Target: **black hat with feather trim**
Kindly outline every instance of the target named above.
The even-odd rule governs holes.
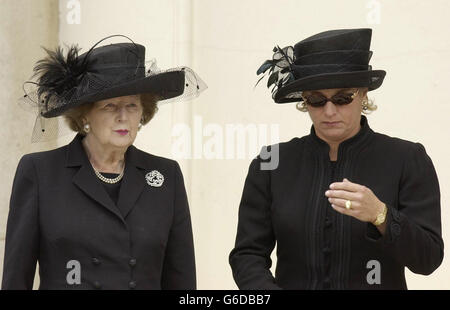
[[[272,97],[276,103],[298,102],[303,100],[301,95],[302,91],[311,90],[339,88],[368,87],[369,91],[374,90],[381,86],[386,73],[384,70],[373,70],[369,62],[373,53],[370,49],[372,31],[369,27],[360,29],[339,29],[322,32],[309,37],[297,43],[294,47],[290,46],[283,48],[275,47],[273,58],[264,62],[258,70],[257,74],[269,73],[267,86],[272,88]],[[263,75],[258,82],[265,76]]]
[[[160,102],[176,101],[182,99],[192,99],[208,87],[193,70],[187,67],[179,67],[166,70],[157,69],[155,60],[145,63],[145,47],[122,35],[113,35],[98,41],[88,52],[78,56],[80,50],[77,45],[71,45],[65,57],[60,46],[54,51],[46,50],[48,56],[35,64],[33,77],[36,81],[28,81],[23,85],[32,85],[33,89],[29,92],[24,88],[25,94],[21,101],[38,107],[39,111],[38,117],[52,118],[62,115],[65,111],[83,104],[116,97],[146,93],[150,93],[157,96]],[[132,43],[117,43],[96,47],[100,42],[113,37],[125,37]]]

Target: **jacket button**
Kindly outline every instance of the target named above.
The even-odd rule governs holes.
[[[324,280],[323,285],[324,289],[329,289],[331,286],[331,282],[330,278],[326,277]]]
[[[100,260],[99,259],[94,257],[93,259],[92,257],[92,263],[95,265],[100,265]]]
[[[135,266],[137,261],[135,261],[137,260],[133,258],[129,260],[129,265],[133,267]]]
[[[332,222],[327,218],[325,221],[325,227],[329,228],[330,227],[332,226]]]
[[[100,282],[96,281],[94,283],[94,288],[97,289],[101,289],[101,285]]]
[[[134,289],[136,286],[136,282],[134,281],[130,281],[129,283],[129,287],[130,289]]]
[[[329,254],[331,251],[332,250],[328,247],[326,247],[322,249],[322,252],[325,254]]]

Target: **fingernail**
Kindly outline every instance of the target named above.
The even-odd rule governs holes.
[[[328,189],[325,193],[326,197],[327,196],[331,193],[330,192]]]

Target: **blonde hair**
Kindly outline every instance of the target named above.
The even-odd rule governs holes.
[[[83,128],[84,124],[83,119],[87,113],[88,114],[93,107],[95,103],[87,103],[71,109],[67,111],[63,114],[64,119],[70,129],[80,134],[85,135]],[[140,98],[143,109],[141,121],[142,125],[147,124],[154,116],[158,109],[157,104],[159,97],[153,94],[148,93],[140,94]]]

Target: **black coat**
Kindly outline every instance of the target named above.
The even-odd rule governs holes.
[[[279,144],[279,166],[273,170],[260,170],[260,164],[266,161],[259,156],[251,162],[239,209],[239,219],[235,246],[230,255],[230,262],[237,285],[243,289],[407,289],[403,267],[408,267],[412,272],[426,275],[430,274],[441,264],[443,257],[443,241],[441,237],[440,194],[438,181],[432,162],[422,145],[376,133],[369,128],[366,117],[362,116],[361,122],[362,128],[358,134],[340,144],[334,179],[332,179],[328,145],[317,137],[312,126],[310,135]],[[325,192],[333,181],[341,181],[344,177],[355,183],[367,186],[388,208],[386,233],[382,236],[374,225],[334,211],[328,202]],[[270,272],[271,261],[270,255],[276,243],[277,247],[277,262],[275,276]],[[369,284],[375,277],[371,271],[380,271],[379,284]],[[371,265],[378,260],[379,266]]]
[[[129,147],[125,155],[125,168],[117,207],[94,173],[81,143],[82,136],[77,135],[69,145],[50,151],[27,154],[20,160],[13,183],[7,227],[2,289],[32,289],[36,263],[39,261],[40,289],[91,289],[95,288],[112,289],[196,289],[194,251],[190,215],[182,174],[178,162],[146,153],[133,146]],[[81,284],[67,284],[66,275],[75,268],[67,263],[73,260],[79,261]],[[164,177],[163,186],[157,187],[148,185],[144,175],[153,170],[159,171]]]

